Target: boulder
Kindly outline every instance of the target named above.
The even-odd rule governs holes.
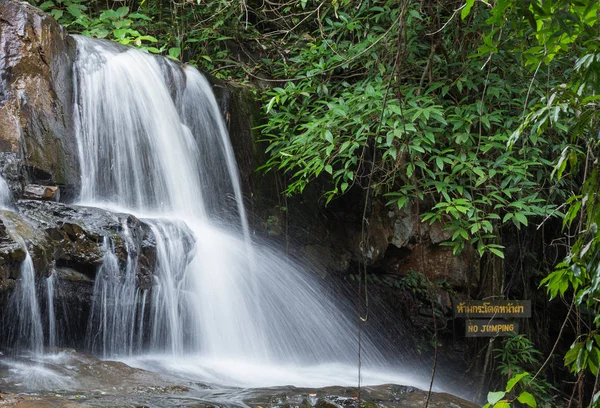
[[[0,151],[16,156],[15,170],[6,178],[14,192],[20,190],[17,183],[23,174],[29,182],[64,185],[69,189],[79,182],[77,159],[77,149],[72,130],[73,90],[72,63],[75,50],[73,40],[54,19],[25,2],[13,0],[2,0],[0,6]]]
[[[68,267],[93,279],[97,268],[102,264],[105,250],[104,240],[108,237],[112,242],[115,255],[124,266],[129,257],[136,257],[139,279],[145,282],[149,281],[145,276],[153,274],[156,257],[156,242],[149,224],[130,214],[118,213],[98,208],[70,205],[49,201],[20,200],[17,204],[19,215],[34,230],[24,238],[33,247],[42,247],[42,252],[51,254],[51,262],[58,267]],[[192,233],[187,229],[182,233],[188,253],[192,250],[194,239]],[[43,270],[37,272],[44,274]]]
[[[33,200],[56,201],[60,201],[60,190],[58,186],[46,186],[31,184],[27,184],[23,192],[23,198]]]
[[[22,245],[15,240],[8,232],[3,220],[0,220],[0,282],[10,279],[15,279],[18,275],[19,266],[25,258],[25,251]]]

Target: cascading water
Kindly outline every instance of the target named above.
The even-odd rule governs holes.
[[[5,179],[0,175],[0,209],[8,209],[12,205],[11,200],[12,202],[12,196],[8,185]]]
[[[138,292],[135,285],[135,271],[131,261],[127,263],[123,277],[110,237],[104,237],[104,256],[103,263],[97,272],[94,287],[94,296],[91,307],[87,338],[89,348],[93,351],[101,353],[105,357],[110,355],[127,354],[132,352],[134,345],[134,335],[137,324],[137,314]]]
[[[19,278],[8,305],[9,313],[5,314],[17,323],[9,325],[11,333],[9,334],[16,349],[24,349],[35,354],[43,353],[44,346],[44,336],[41,312],[37,294],[34,265],[26,244],[15,228],[9,217],[0,213],[0,219],[9,232],[20,245],[25,253],[25,257],[19,268]],[[5,179],[0,175],[0,210],[5,210],[7,215],[12,213],[12,195]]]
[[[57,345],[56,324],[56,320],[54,304],[55,290],[56,278],[56,274],[53,272],[46,280],[46,293],[48,325],[48,346],[52,349],[56,347]]]
[[[88,344],[92,350],[105,356],[131,357],[128,362],[142,365],[149,361],[177,370],[182,369],[214,382],[259,385],[313,381],[328,384],[355,381],[354,366],[357,348],[356,327],[312,277],[275,252],[251,242],[242,199],[236,164],[225,126],[209,83],[197,70],[132,49],[82,37],[76,37],[78,51],[76,65],[76,130],[82,179],[81,203],[133,213],[151,225],[157,251],[152,290],[140,292],[135,281],[135,257],[130,256],[125,265],[120,264],[112,250],[110,238],[106,238],[104,263],[97,273],[92,310],[88,330]],[[363,338],[363,359],[381,365],[381,355]],[[330,368],[330,372],[300,374],[300,368],[318,364]],[[194,241],[191,252],[184,243],[190,233]],[[255,367],[260,364],[263,376],[257,376]],[[331,369],[338,362],[348,365]]]
[[[26,258],[21,264],[19,280],[9,308],[14,307],[18,321],[18,333],[16,338],[19,339],[20,346],[35,354],[42,354],[44,346],[44,338],[41,314],[36,292],[35,271],[33,263],[29,252],[26,252]]]

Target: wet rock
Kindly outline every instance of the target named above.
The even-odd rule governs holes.
[[[414,246],[408,251],[400,251],[392,253],[381,262],[381,267],[387,274],[406,276],[411,270],[421,273],[432,282],[439,282],[444,281],[456,288],[465,288],[476,285],[479,279],[479,259],[477,253],[472,249],[468,247],[458,256],[453,255],[452,248],[423,242]]]
[[[56,202],[60,201],[60,190],[58,186],[46,186],[31,184],[27,184],[23,192],[23,198],[33,200],[56,201]]]
[[[13,0],[3,0],[0,4],[0,151],[17,155],[16,173],[6,177],[13,191],[20,189],[18,184],[21,174],[25,173],[30,182],[70,185],[76,185],[79,181],[75,140],[72,136],[72,110],[73,102],[72,60],[75,50],[73,41],[55,20],[25,2]]]
[[[72,206],[59,203],[44,201],[20,200],[17,205],[21,215],[32,225],[40,235],[45,235],[47,239],[45,250],[53,254],[53,259],[57,266],[66,266],[93,278],[97,269],[102,263],[105,251],[104,244],[105,237],[109,237],[112,241],[115,254],[124,265],[129,254],[136,255],[141,250],[144,240],[150,232],[149,226],[138,219],[128,214],[115,213],[102,209],[91,207]],[[154,259],[146,243],[146,260]],[[149,270],[153,270],[154,266],[142,262],[140,267]]]
[[[0,173],[7,183],[11,191],[13,198],[17,198],[22,195],[23,187],[26,178],[26,174],[18,153],[6,152],[0,151]]]
[[[255,88],[230,82],[219,81],[212,79],[214,93],[220,106],[227,127],[240,174],[240,183],[245,195],[248,199],[255,189],[256,169],[262,161],[263,152],[255,141],[255,133],[254,128],[260,124],[260,105],[255,95]]]
[[[249,390],[254,396],[243,400],[247,405],[253,408],[264,407],[289,407],[300,406],[306,408],[310,407],[321,408],[374,408],[378,407],[403,408],[422,408],[427,397],[427,392],[411,387],[392,384],[385,385],[361,387],[361,401],[357,399],[358,389],[351,387],[329,387],[316,389],[287,387],[281,387],[265,390]],[[433,393],[428,406],[434,408],[475,408],[479,405],[445,393]]]
[[[9,233],[6,228],[4,221],[0,220],[0,280],[13,279],[17,278],[20,264],[25,258],[25,252],[21,244],[16,241]]]

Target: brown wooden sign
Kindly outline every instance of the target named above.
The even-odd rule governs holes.
[[[514,320],[502,320],[495,319],[491,320],[467,320],[466,322],[465,337],[488,337],[507,336],[511,336],[518,333],[519,326],[519,322]]]
[[[455,305],[454,310],[454,316],[464,318],[527,318],[531,317],[531,300],[498,300],[496,301],[471,301],[461,302]]]

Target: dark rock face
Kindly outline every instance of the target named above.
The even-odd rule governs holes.
[[[221,81],[208,77],[213,85],[213,91],[222,111],[228,130],[240,175],[241,186],[247,197],[256,191],[255,184],[256,179],[255,170],[264,160],[260,147],[254,140],[255,134],[254,127],[259,125],[260,111],[260,106],[254,94],[255,88]],[[253,200],[246,200],[246,205],[251,205]]]
[[[62,27],[44,13],[24,2],[13,0],[1,0],[0,5],[0,151],[13,154],[19,159],[7,178],[13,191],[21,190],[16,183],[26,176],[29,182],[75,186],[79,180],[75,140],[72,136],[73,93],[72,60],[75,50],[73,41]]]

